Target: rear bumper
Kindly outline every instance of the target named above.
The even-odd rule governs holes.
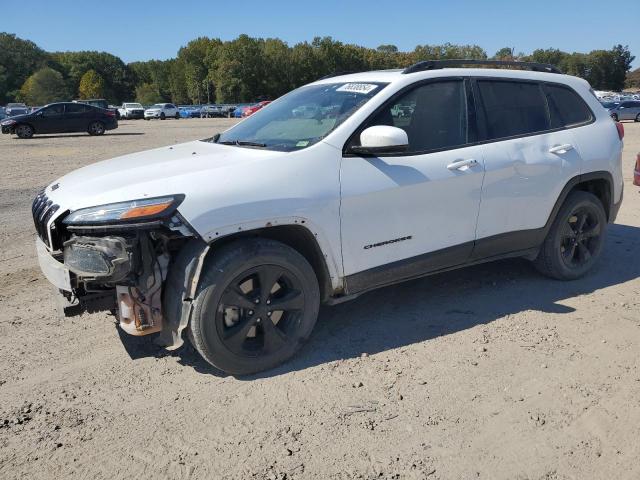
[[[612,202],[609,217],[609,223],[614,223],[616,219],[623,200],[624,194],[624,185],[623,183],[619,201],[616,203]]]

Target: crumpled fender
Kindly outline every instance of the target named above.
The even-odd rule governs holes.
[[[164,328],[156,340],[157,345],[164,346],[167,350],[175,350],[183,345],[182,332],[188,324],[191,314],[193,300],[195,296],[202,267],[210,248],[208,244],[202,240],[193,238],[179,252],[174,263],[170,267],[166,281],[163,302],[163,311],[165,322]]]

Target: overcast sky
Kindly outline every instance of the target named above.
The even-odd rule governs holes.
[[[32,40],[45,50],[105,50],[127,61],[172,58],[183,44],[201,35],[229,40],[243,33],[258,37],[278,37],[292,44],[319,36],[331,36],[340,41],[373,47],[383,44],[395,44],[402,50],[411,50],[417,44],[439,44],[443,43],[478,44],[491,55],[504,46],[513,47],[516,52],[530,53],[535,48],[558,48],[565,51],[587,52],[594,49],[608,49],[618,43],[629,46],[633,54],[640,58],[640,3],[610,4],[588,0],[522,1],[489,0],[464,2],[456,0],[419,0],[384,2],[354,0],[278,1],[227,0],[223,2],[199,0],[112,0],[97,3],[66,0],[30,0],[25,5],[7,2],[2,8],[2,30]],[[640,59],[635,59],[634,67],[640,66]]]

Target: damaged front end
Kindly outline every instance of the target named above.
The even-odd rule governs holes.
[[[39,237],[37,249],[41,267],[46,277],[57,286],[64,298],[62,309],[66,316],[74,316],[85,312],[110,311],[116,315],[123,330],[132,335],[145,335],[162,331],[161,341],[167,348],[181,346],[182,314],[183,301],[189,297],[190,284],[184,292],[178,286],[166,293],[165,284],[170,271],[184,249],[199,258],[207,246],[176,210],[184,196],[178,195],[154,199],[146,199],[107,205],[63,213],[56,217],[47,213],[55,206],[48,200],[43,202],[41,193],[34,202],[33,212]],[[168,319],[162,302],[170,302],[172,314]],[[180,275],[192,276],[188,270]],[[177,269],[184,269],[186,265],[180,265]]]

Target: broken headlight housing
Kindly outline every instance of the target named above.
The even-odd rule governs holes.
[[[151,198],[140,199],[85,208],[71,212],[62,222],[66,225],[70,226],[115,224],[126,223],[138,223],[142,222],[153,221],[170,217],[184,199],[184,194],[175,195]]]

